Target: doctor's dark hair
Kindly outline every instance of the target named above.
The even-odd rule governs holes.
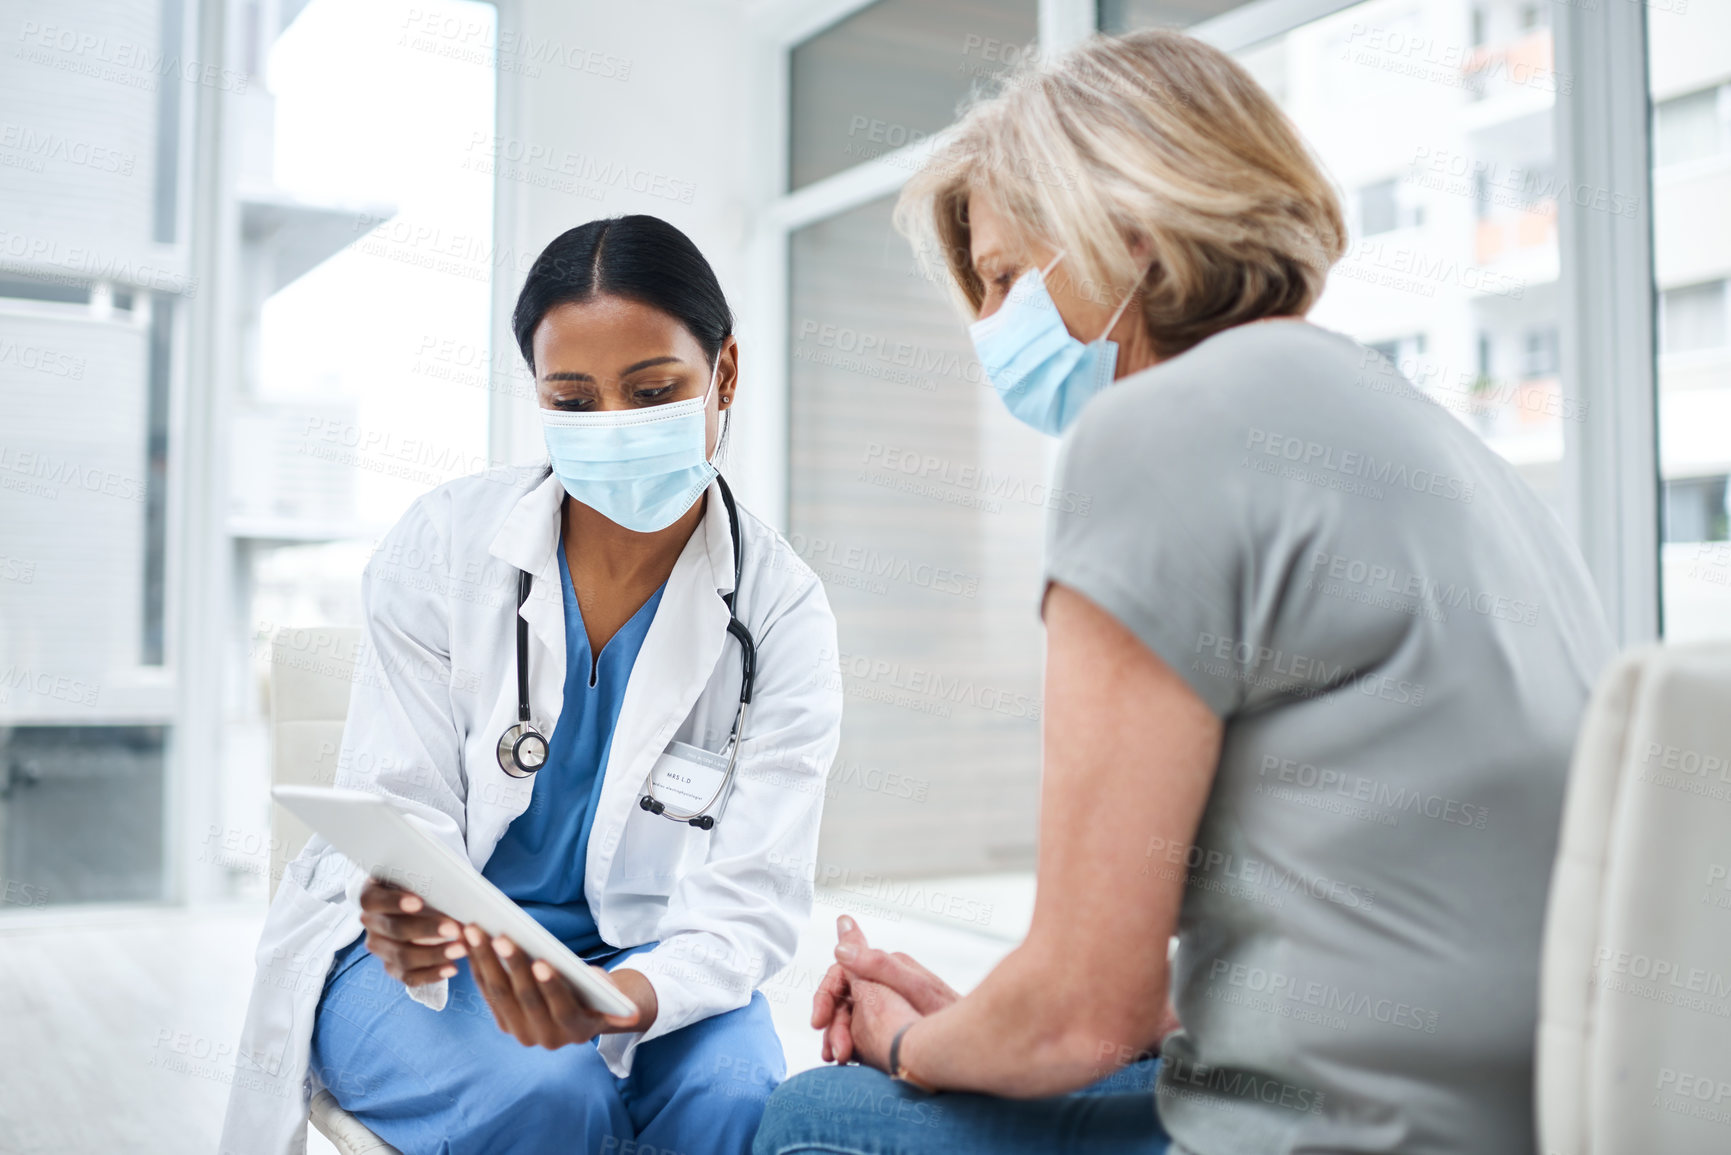
[[[512,325],[521,353],[533,373],[533,334],[545,315],[560,304],[584,302],[600,296],[619,296],[659,309],[682,323],[702,348],[711,369],[726,339],[733,334],[734,317],[712,268],[695,244],[677,227],[650,215],[630,215],[591,221],[559,235],[543,250],[529,271],[513,311]]]

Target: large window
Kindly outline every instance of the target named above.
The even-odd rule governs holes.
[[[846,704],[841,750],[831,776],[821,851],[826,868],[918,874],[1025,867],[1032,863],[1038,768],[1040,632],[1036,608],[1049,446],[1008,416],[974,359],[963,319],[890,225],[893,191],[854,181],[864,162],[886,160],[900,178],[917,164],[905,150],[952,121],[970,90],[986,88],[1033,47],[1035,2],[880,0],[790,49],[790,182],[796,190],[827,182],[829,209],[792,227],[788,236],[789,540],[824,581],[838,620],[841,678]]]
[[[1154,25],[1188,27],[1244,4],[1246,0],[1099,0],[1097,7],[1100,28],[1110,32]]]
[[[1723,4],[1653,5],[1648,6],[1648,51],[1654,113],[1654,262],[1658,293],[1658,430],[1664,513],[1661,580],[1665,634],[1674,640],[1731,638],[1731,538],[1726,478],[1731,472],[1731,150],[1731,7]]]
[[[182,174],[192,86],[143,62],[187,55],[188,29],[182,0],[91,8],[25,0],[6,9],[7,60],[0,74],[0,350],[0,810],[0,887],[7,905],[161,898],[167,891],[164,819],[178,660],[166,628],[175,575],[168,565],[172,401],[177,365],[184,352],[184,318],[197,288],[190,271]],[[133,48],[124,58],[92,67],[90,45],[100,42]]]
[[[268,870],[264,672],[272,628],[358,621],[358,576],[373,542],[419,492],[486,464],[492,214],[495,63],[494,6],[472,0],[324,0],[231,4],[194,0],[23,0],[6,8],[7,61],[0,69],[0,488],[0,915],[8,906],[262,894]]]
[[[1045,484],[1046,440],[1010,418],[974,359],[963,322],[941,288],[923,279],[907,243],[890,229],[890,199],[879,199],[800,230],[791,243],[791,543],[823,579],[837,616],[846,711],[824,834],[825,862],[913,873],[1028,865],[1032,856],[1040,710],[1039,554],[1045,507],[1054,496]],[[894,831],[894,863],[885,858],[885,832]]]
[[[1001,424],[958,327],[887,226],[889,170],[915,167],[914,143],[944,122],[940,50],[949,42],[952,72],[966,75],[990,29],[967,25],[967,5],[926,5],[916,19],[898,0],[881,0],[790,50],[790,189],[777,219],[789,230],[790,529],[828,581],[840,620],[848,710],[841,761],[929,779],[930,797],[954,790],[942,847],[921,847],[906,868],[988,865],[1005,857],[967,826],[970,807],[1008,805],[971,789],[982,766],[1017,784],[1033,774],[1016,743],[1021,718],[982,718],[947,705],[931,688],[980,687],[984,661],[1004,673],[986,687],[1010,702],[1038,673],[1012,659],[1039,636],[1012,586],[1037,581],[1038,521],[1018,508],[984,509],[975,483],[1044,479],[1041,449]],[[1294,26],[1279,15],[1301,7],[1211,0],[1101,0],[1099,26],[1114,33],[1154,24],[1184,26],[1232,51],[1291,116],[1338,185],[1349,224],[1349,244],[1311,318],[1384,352],[1415,383],[1513,465],[1571,527],[1635,517],[1646,534],[1660,520],[1668,536],[1722,534],[1725,462],[1700,446],[1686,471],[1670,467],[1663,511],[1612,510],[1581,481],[1592,462],[1621,452],[1589,418],[1586,384],[1565,379],[1560,209],[1625,218],[1645,214],[1645,188],[1579,189],[1556,145],[1560,101],[1578,81],[1554,60],[1551,5],[1525,0],[1382,0],[1301,6],[1318,17]],[[1726,147],[1724,70],[1689,73],[1685,100],[1661,112],[1659,151],[1692,173],[1715,174]],[[1677,358],[1714,359],[1726,325],[1723,266],[1669,274],[1659,323]],[[826,855],[877,865],[878,832],[943,828],[934,814],[853,796],[828,812]],[[936,591],[873,581],[870,567],[903,561],[983,576],[974,599],[951,596],[947,614]],[[1724,422],[1703,423],[1698,436],[1722,452]],[[997,831],[1026,831],[1030,820],[1017,812],[997,822]],[[1008,65],[1022,54],[1004,36],[994,51]],[[985,595],[1002,557],[1010,584]],[[839,105],[818,98],[824,85],[843,95]]]
[[[1368,0],[1236,53],[1293,119],[1344,193],[1351,240],[1310,319],[1384,351],[1406,375],[1509,459],[1559,512],[1565,507],[1564,425],[1583,411],[1559,377],[1557,339],[1559,314],[1557,198],[1568,190],[1556,173],[1551,111],[1561,78],[1553,65],[1548,5],[1505,0]]]
[[[1034,0],[879,0],[793,47],[790,53],[789,188],[796,189],[928,137],[953,121],[959,102],[974,88],[983,88],[1024,54],[1034,42],[1036,25]]]
[[[1629,163],[1646,134],[1617,135],[1581,91],[1603,80],[1558,65],[1552,21],[1571,21],[1570,50],[1586,61],[1612,12],[1526,0],[1387,0],[1241,4],[1226,0],[1099,0],[1096,17],[1105,32],[1174,24],[1231,50],[1291,116],[1337,184],[1349,224],[1349,244],[1311,318],[1383,352],[1416,384],[1514,466],[1579,538],[1615,625],[1633,642],[1651,636],[1655,603],[1653,542],[1663,541],[1663,603],[1670,637],[1731,633],[1731,227],[1731,14],[1724,6],[1646,5],[1652,56],[1654,188]],[[975,59],[986,39],[1005,66],[1027,51],[956,3],[911,8],[880,0],[790,49],[789,194],[770,216],[788,237],[791,529],[829,581],[840,619],[849,715],[842,756],[966,795],[976,767],[1006,757],[1011,782],[1028,773],[1010,744],[1020,719],[933,723],[929,687],[971,685],[987,639],[1021,638],[1027,626],[1007,588],[947,616],[932,613],[935,592],[873,582],[870,567],[904,560],[986,575],[992,541],[1010,542],[1007,557],[1037,576],[1035,521],[979,508],[976,479],[1042,475],[1047,464],[952,383],[977,379],[978,368],[885,222],[897,176],[918,164],[917,141],[940,126],[958,74],[993,80]],[[853,799],[830,811],[825,853],[873,863],[876,832],[924,829],[924,812],[897,813],[887,798]],[[1647,400],[1644,239],[1649,210],[1655,217],[1657,412]],[[943,866],[994,862],[989,837],[964,832],[919,853]],[[1653,501],[1652,440],[1637,429],[1657,418],[1661,488]],[[1040,27],[1063,28],[1066,5],[1050,3]],[[999,691],[1036,672],[1009,663]]]
[[[1656,166],[1662,169],[1697,161],[1709,161],[1731,155],[1731,83],[1717,83],[1654,102],[1654,158]],[[1651,42],[1656,52],[1654,64],[1676,50],[1675,39],[1663,24]],[[1667,75],[1660,77],[1655,94],[1700,80],[1699,68],[1681,77]],[[1713,61],[1704,61],[1709,69],[1715,69]]]
[[[445,481],[485,469],[488,391],[522,370],[515,349],[495,358],[489,350],[493,233],[495,63],[496,8],[474,0],[312,1],[260,58],[269,60],[253,113],[268,132],[249,155],[257,167],[242,206],[256,217],[261,244],[248,249],[266,281],[240,321],[253,357],[244,361],[236,401],[228,528],[233,547],[236,610],[230,640],[222,848],[208,848],[207,859],[227,872],[231,891],[261,891],[267,868],[265,709],[271,638],[279,628],[360,624],[360,574],[374,546],[414,499]],[[503,276],[517,274],[513,258],[503,262]]]

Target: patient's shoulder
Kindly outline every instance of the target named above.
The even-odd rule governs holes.
[[[1179,431],[1225,420],[1240,424],[1246,416],[1297,411],[1351,395],[1339,391],[1366,373],[1394,372],[1382,355],[1343,335],[1300,320],[1280,319],[1237,326],[1220,332],[1183,353],[1123,378],[1089,404],[1077,425],[1145,425],[1158,415],[1163,429]]]

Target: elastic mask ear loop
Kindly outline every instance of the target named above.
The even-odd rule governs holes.
[[[1140,288],[1141,280],[1146,278],[1148,270],[1144,270],[1142,276],[1117,308],[1105,328],[1096,340],[1105,340],[1115,327],[1130,303],[1135,297]]]
[[[1064,257],[1065,251],[1059,250],[1049,264],[1040,270],[1040,290],[1050,297],[1049,287],[1046,280],[1052,270]],[[1017,298],[1017,288],[1022,282],[1018,279],[1017,286],[1013,286],[1009,295],[1006,300],[1006,305]],[[1028,295],[1025,291],[1022,295],[1024,299]]]
[[[705,416],[705,437],[707,437],[707,425],[706,421],[708,402],[711,395],[714,391],[718,380],[719,371],[720,349],[716,355],[710,383],[704,394],[700,410]],[[720,427],[725,415],[718,410],[718,423],[717,452],[721,445]],[[713,459],[706,447],[705,463],[713,466]]]
[[[718,380],[719,368],[719,349],[712,370],[712,376],[705,393],[703,396],[703,407],[706,411],[709,398],[713,393]]]
[[[1140,278],[1137,284],[1118,306],[1105,328],[1095,342],[1104,340],[1114,328],[1133,299],[1140,286]],[[1045,279],[1066,254],[1067,250],[1060,250],[1050,263],[1041,272],[1043,285]],[[1146,275],[1146,269],[1143,274],[1144,279]]]
[[[1059,250],[1049,264],[1040,270],[1040,289],[1050,300],[1050,293],[1048,278],[1051,272],[1066,254],[1064,250]]]
[[[1102,332],[1094,343],[1104,344],[1129,305],[1135,298],[1140,288],[1140,283],[1147,275],[1146,268],[1137,283],[1116,309]],[[1103,388],[1110,384],[1117,365],[1117,359],[1115,355],[1110,359],[1097,362],[1098,373],[1097,388]]]

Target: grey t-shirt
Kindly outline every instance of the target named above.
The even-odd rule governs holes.
[[[1592,681],[1614,648],[1581,557],[1542,500],[1462,422],[1423,396],[1377,354],[1342,336],[1296,320],[1238,326],[1095,397],[1063,444],[1058,485],[1075,497],[1049,523],[1047,577],[1085,594],[1133,631],[1224,720],[1224,746],[1194,847],[1148,841],[1143,867],[1184,884],[1172,993],[1185,1029],[1167,1039],[1157,1092],[1161,1117],[1181,1148],[1200,1155],[1397,1151],[1530,1155],[1535,1146],[1532,1069],[1542,923],[1572,742]]]

